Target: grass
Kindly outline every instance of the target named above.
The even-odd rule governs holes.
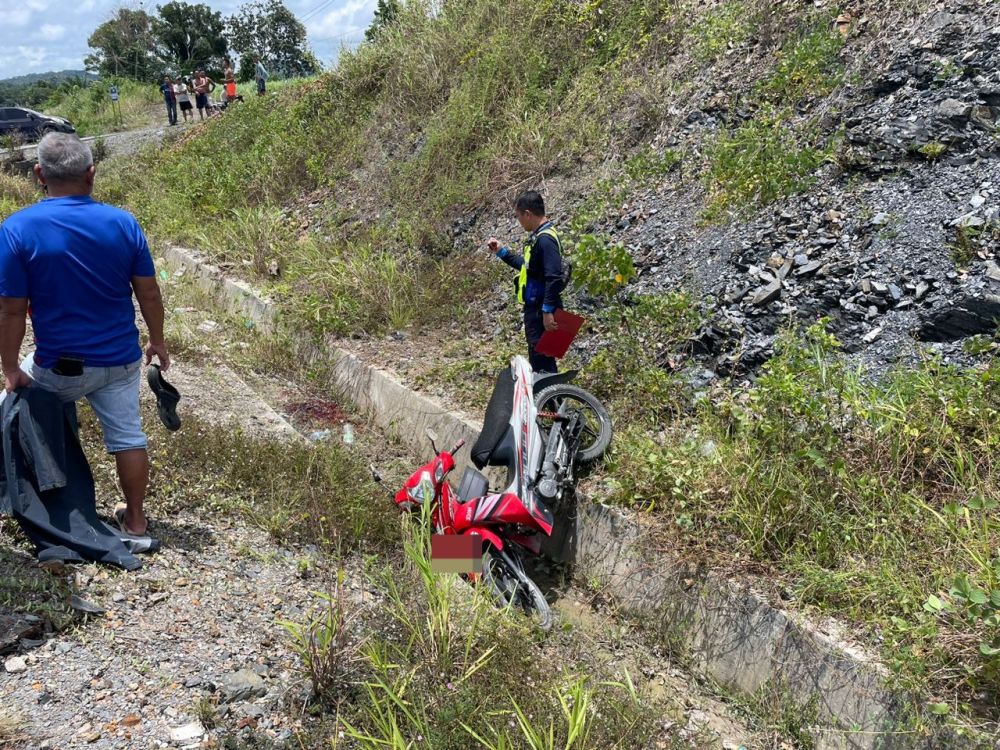
[[[0,608],[37,617],[57,630],[67,627],[74,619],[73,613],[66,604],[66,600],[71,592],[64,581],[37,567],[33,558],[26,553],[20,553],[11,547],[1,546],[0,551],[0,568],[6,572],[0,579]],[[4,522],[0,520],[0,531]],[[14,521],[6,521],[13,526]]]
[[[152,125],[161,109],[165,121],[165,108],[158,84],[136,82],[125,78],[95,82],[86,86],[56,91],[44,107],[45,113],[65,117],[72,122],[81,136],[95,135],[123,130],[131,130]],[[117,85],[120,96],[118,108],[113,107],[109,91],[111,84]]]
[[[752,724],[761,730],[772,733],[784,739],[797,750],[813,750],[816,746],[816,741],[812,733],[819,716],[819,701],[823,699],[817,694],[810,696],[793,695],[785,684],[765,683],[753,695],[732,698],[743,710]]]
[[[828,17],[821,16],[814,21],[803,24],[801,32],[793,35],[786,41],[778,56],[778,60],[771,75],[758,84],[757,93],[768,101],[795,105],[806,97],[820,98],[830,94],[843,78],[843,67],[837,58],[844,45],[843,35],[831,29]]]
[[[705,62],[712,62],[724,55],[729,54],[747,42],[754,35],[755,27],[753,14],[748,18],[746,4],[729,0],[709,9],[696,23],[693,32],[695,40],[694,51],[697,58]]]
[[[928,161],[935,162],[941,158],[948,151],[948,145],[939,142],[933,141],[916,148],[916,152],[922,156]]]
[[[994,362],[979,369],[964,369],[929,359],[920,365],[892,371],[882,382],[872,382],[848,365],[835,339],[818,326],[800,334],[788,333],[752,389],[717,393],[691,407],[681,381],[646,365],[621,377],[629,382],[661,381],[674,390],[674,414],[634,409],[614,453],[606,484],[614,501],[663,513],[679,542],[707,551],[726,549],[726,559],[760,562],[786,581],[798,606],[812,607],[862,623],[886,645],[884,654],[902,682],[949,696],[951,703],[983,709],[977,697],[1000,695],[997,657],[992,650],[1000,634],[988,608],[975,609],[977,600],[1000,587],[994,553],[1000,543],[1000,528],[993,510],[1000,486],[992,448],[1000,442],[995,420],[1000,412],[996,386],[1000,369]],[[924,607],[931,594],[947,604],[939,611]],[[635,402],[628,397],[615,396],[615,413]]]
[[[7,708],[2,708],[0,711],[0,750],[13,750],[21,746],[26,742],[28,738],[24,732],[25,724],[23,720],[15,715]]]
[[[575,172],[602,153],[613,153],[607,179],[589,209],[612,208],[628,188],[656,184],[679,166],[682,154],[650,145],[647,139],[670,115],[667,102],[683,101],[703,59],[738,48],[768,61],[775,43],[781,52],[765,95],[781,102],[712,144],[706,178],[717,214],[803,189],[827,152],[809,125],[793,122],[783,104],[811,87],[827,91],[838,74],[836,38],[819,33],[813,16],[783,18],[781,34],[764,44],[754,36],[764,3],[678,3],[667,0],[526,3],[480,1],[432,14],[423,2],[406,3],[395,23],[374,41],[344,53],[333,72],[262,98],[254,97],[161,152],[150,151],[106,169],[99,191],[110,202],[129,206],[152,235],[200,246],[247,278],[271,286],[289,314],[321,334],[360,335],[457,320],[496,283],[470,239],[455,240],[450,225],[546,177]],[[625,249],[583,229],[567,235],[568,250],[580,252],[579,278],[603,295],[617,292],[635,272]]]
[[[720,133],[708,146],[708,165],[704,178],[710,194],[702,219],[709,222],[721,220],[734,211],[769,204],[785,196],[803,191],[813,184],[813,172],[835,152],[833,144],[819,145],[818,136],[811,126],[796,124],[790,110],[766,108],[731,132]]]
[[[23,177],[7,174],[0,170],[0,221],[15,212],[34,202],[40,194],[33,181]]]
[[[476,1],[430,13],[419,3],[407,3],[397,24],[377,41],[344,54],[336,70],[313,81],[246,103],[161,151],[113,162],[101,195],[131,208],[155,237],[202,245],[220,263],[262,285],[280,301],[286,333],[369,335],[409,326],[413,331],[457,321],[447,335],[461,337],[467,310],[487,298],[476,286],[496,290],[499,277],[451,227],[544,177],[590,174],[595,161],[608,155],[607,178],[568,212],[570,250],[583,243],[584,277],[606,298],[616,294],[628,271],[625,255],[594,228],[618,211],[630,190],[657,188],[689,155],[650,146],[651,133],[668,122],[655,82],[677,71],[665,102],[685,101],[696,67],[731,56],[753,61],[778,53],[757,80],[746,80],[749,118],[721,127],[689,170],[707,186],[707,221],[741,214],[809,187],[816,171],[834,151],[837,135],[821,132],[809,109],[843,81],[842,42],[812,16],[784,16],[771,43],[762,42],[760,5],[609,0],[600,3]],[[756,386],[695,398],[682,376],[702,315],[688,297],[673,296],[605,310],[594,327],[619,334],[588,367],[588,384],[612,405],[621,427],[605,485],[614,501],[660,514],[681,545],[767,569],[787,583],[797,605],[853,618],[881,643],[898,679],[957,707],[998,695],[995,643],[995,626],[974,591],[990,596],[998,584],[992,558],[998,542],[993,511],[978,500],[998,493],[994,464],[997,367],[964,371],[931,360],[874,384],[851,369],[833,340],[819,330],[789,337]],[[162,457],[198,468],[183,475],[163,474],[167,503],[199,496],[223,509],[235,509],[278,533],[333,543],[345,536],[384,545],[393,535],[358,501],[329,516],[324,496],[367,484],[334,456],[291,453],[288,469],[271,484],[242,456],[256,444],[200,425],[203,440],[219,441],[221,460],[212,463],[187,442],[173,442]],[[436,732],[476,704],[476,694],[452,696],[426,664],[464,670],[470,664],[446,646],[379,640],[367,653],[366,712],[353,715],[352,727],[393,747],[399,729]],[[491,368],[501,352],[454,349],[429,376],[454,382]],[[570,683],[547,695],[540,732],[567,732],[559,700]],[[427,627],[434,596],[410,570],[410,583],[427,601],[405,600]],[[516,705],[529,714],[534,710],[515,693],[515,703],[501,702],[519,732]],[[486,726],[468,723],[485,740],[499,743]],[[482,398],[478,385],[467,388],[467,399]],[[290,485],[287,507],[274,504]]]
[[[953,240],[948,246],[952,260],[958,267],[967,267],[982,254],[991,254],[1000,236],[1000,224],[994,221],[989,221],[979,226],[966,223],[955,226],[953,232]]]
[[[149,503],[154,512],[163,516],[182,510],[198,509],[228,515],[237,514],[268,532],[279,542],[313,544],[328,552],[359,550],[378,551],[391,549],[396,538],[395,525],[385,493],[372,480],[360,458],[335,441],[314,445],[246,435],[233,425],[216,425],[188,416],[183,431],[173,436],[163,431],[151,441],[150,456],[153,467]],[[116,495],[113,463],[103,454],[96,440],[100,432],[89,411],[81,411],[82,432],[101,494]],[[279,457],[261,471],[261,456]]]
[[[426,748],[430,750],[461,750],[473,746],[496,748],[628,748],[645,746],[654,733],[648,702],[625,673],[611,679],[573,659],[560,659],[561,669],[546,668],[546,659],[557,658],[558,648],[530,631],[530,626],[518,614],[497,610],[483,590],[467,588],[456,576],[436,574],[430,571],[429,540],[425,520],[403,523],[403,562],[376,573],[375,582],[385,598],[362,648],[367,676],[356,702],[342,698],[337,709],[347,736],[361,748]]]

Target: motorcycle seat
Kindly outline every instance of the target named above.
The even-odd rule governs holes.
[[[471,467],[467,467],[462,476],[458,491],[458,502],[464,503],[475,498],[483,496],[487,494],[489,485],[488,480],[482,473]]]
[[[471,449],[471,458],[478,469],[488,465],[499,465],[493,461],[508,430],[513,410],[514,382],[509,368],[504,368],[498,373],[495,386],[486,410],[483,429]]]

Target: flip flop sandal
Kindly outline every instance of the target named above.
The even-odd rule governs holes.
[[[136,539],[144,539],[148,537],[153,522],[147,517],[147,526],[144,534],[138,535],[129,532],[125,526],[125,515],[127,507],[125,503],[118,503],[115,507],[113,514],[115,521],[118,526],[121,533],[128,537]]]
[[[168,430],[175,431],[181,427],[181,421],[175,409],[181,397],[177,389],[165,380],[158,365],[153,364],[147,368],[147,381],[150,388],[157,398],[158,413],[161,421]]]

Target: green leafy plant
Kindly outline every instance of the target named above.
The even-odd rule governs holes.
[[[570,256],[573,263],[574,282],[583,288],[590,294],[597,296],[612,296],[635,276],[635,269],[631,256],[622,243],[610,243],[603,239],[591,234],[584,234],[576,239]]]
[[[962,67],[954,62],[951,58],[941,58],[935,62],[937,69],[935,80],[939,83],[944,83],[956,78],[962,74]]]
[[[689,341],[704,321],[704,315],[694,297],[681,293],[640,296],[629,303],[612,307],[594,323],[608,344],[590,361],[586,370],[587,386],[600,396],[612,403],[613,411],[643,425],[658,423],[677,413],[682,397],[683,389],[679,380],[671,371],[682,360]]]
[[[312,686],[313,694],[321,700],[331,700],[339,690],[349,683],[361,664],[360,652],[363,644],[352,635],[352,628],[358,612],[349,613],[349,605],[345,602],[344,571],[341,567],[337,574],[334,590],[330,593],[321,595],[322,613],[303,624],[284,621],[280,623],[292,637],[293,649],[300,659]]]
[[[713,61],[732,49],[746,42],[752,36],[754,27],[747,15],[747,9],[744,3],[727,1],[709,9],[695,22],[692,32],[696,40],[695,53],[701,61]]]
[[[709,222],[723,218],[729,210],[769,204],[781,197],[804,190],[812,183],[812,174],[833,152],[834,145],[830,144],[823,148],[811,145],[812,135],[810,130],[790,125],[791,114],[788,110],[765,109],[732,132],[719,134],[707,149],[708,163],[704,178],[711,193],[703,219]]]
[[[939,159],[947,152],[948,148],[946,144],[935,141],[931,141],[923,145],[916,149],[918,153],[930,162],[935,162]]]
[[[780,103],[794,104],[806,96],[821,97],[830,93],[839,83],[842,77],[842,66],[838,62],[837,57],[844,44],[843,35],[831,29],[824,18],[799,36],[785,43],[778,57],[778,61],[772,74],[758,86],[759,93],[770,100]]]
[[[1000,225],[995,222],[991,222],[978,226],[973,224],[961,223],[954,227],[953,240],[949,245],[952,261],[959,266],[968,266],[983,249],[992,247],[1000,235]]]

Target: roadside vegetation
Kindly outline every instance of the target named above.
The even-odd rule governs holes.
[[[132,130],[147,127],[159,121],[156,117],[163,111],[163,118],[165,122],[165,111],[158,83],[143,83],[124,78],[114,78],[81,85],[57,89],[43,106],[45,113],[64,117],[71,121],[81,136],[98,135],[117,131]],[[113,105],[110,96],[110,85],[117,86],[120,97],[118,110]]]
[[[696,392],[681,372],[669,374],[670,365],[640,357],[627,376],[632,391],[615,388],[611,378],[621,374],[601,367],[635,353],[638,342],[627,334],[594,361],[588,371],[592,386],[611,400],[624,433],[601,482],[612,502],[657,513],[667,519],[676,543],[730,565],[766,565],[795,604],[864,624],[872,643],[881,643],[884,658],[905,686],[928,689],[938,697],[937,712],[984,710],[992,715],[998,694],[1000,575],[1000,526],[996,517],[999,473],[993,456],[1000,439],[999,366],[964,369],[928,358],[918,365],[898,368],[876,383],[853,368],[821,322],[804,331],[789,331],[753,387]],[[665,349],[683,352],[690,329]],[[637,394],[653,392],[662,409],[651,408]],[[633,330],[650,330],[635,319]]]
[[[32,180],[27,178],[6,173],[3,168],[4,155],[0,155],[0,221],[16,211],[34,202],[40,194]]]
[[[431,571],[429,518],[399,516],[386,491],[368,476],[361,453],[332,441],[313,444],[244,436],[230,426],[209,424],[189,418],[182,432],[152,441],[154,473],[150,506],[165,517],[175,509],[198,508],[211,518],[238,515],[293,548],[316,544],[334,569],[316,577],[318,606],[299,621],[283,623],[312,689],[307,705],[298,707],[310,718],[300,739],[311,746],[445,750],[475,747],[595,750],[658,747],[693,750],[711,747],[710,739],[670,719],[684,711],[653,691],[643,675],[596,660],[572,628],[541,635],[520,613],[498,610],[485,590],[468,586],[456,576]],[[96,421],[85,408],[82,429],[100,490],[114,493],[114,466],[99,446]],[[206,699],[197,708],[206,727],[222,725],[216,705]],[[223,739],[223,747],[255,747],[242,732]],[[345,566],[361,579],[347,585]],[[265,473],[260,470],[262,456],[273,456]]]
[[[710,193],[708,221],[807,187],[810,174],[830,153],[808,116],[792,112],[815,89],[825,94],[839,81],[841,36],[831,36],[826,15],[787,17],[767,4],[713,4],[703,8],[667,0],[588,3],[554,2],[526,8],[521,0],[505,0],[430,13],[424,2],[409,2],[364,45],[342,55],[336,70],[281,95],[253,99],[167,151],[117,164],[115,184],[102,183],[104,197],[130,206],[157,237],[197,245],[237,273],[269,285],[291,315],[318,333],[365,334],[439,322],[464,309],[501,274],[466,245],[457,246],[447,230],[456,222],[546,176],[594,171],[594,154],[619,154],[604,166],[604,208],[612,207],[621,181],[649,184],[685,164],[685,153],[650,149],[645,142],[669,115],[670,102],[680,101],[696,87],[700,71],[737,50],[751,52],[758,28],[789,41],[777,46],[777,64],[762,49],[761,119],[724,129],[706,144],[709,160],[692,165],[695,189]],[[580,272],[624,287],[631,275],[626,255],[580,224],[568,238],[570,250],[581,254]],[[764,130],[770,138],[764,145],[754,141]],[[541,50],[533,42],[541,37],[550,40]]]
[[[660,714],[627,671],[614,675],[606,674],[560,636],[539,637],[518,614],[498,611],[483,589],[470,590],[454,575],[438,575],[431,570],[427,518],[403,523],[403,559],[376,568],[372,578],[384,597],[383,605],[372,615],[371,634],[359,642],[340,641],[346,654],[333,663],[360,680],[323,695],[336,707],[344,733],[362,749],[419,747],[433,750],[481,748],[637,748],[650,746],[652,738],[673,739],[678,747],[699,747],[698,741],[683,742],[654,718]],[[339,633],[347,624],[347,615],[341,602],[331,599],[332,612],[317,627]],[[326,676],[331,687],[346,674]],[[317,633],[316,622],[308,627]]]
[[[564,222],[578,288],[600,302],[594,329],[611,343],[586,366],[586,380],[612,406],[621,430],[610,465],[598,482],[614,502],[659,514],[679,544],[770,570],[784,582],[797,604],[861,622],[905,685],[931,689],[939,711],[987,710],[1000,689],[996,608],[1000,603],[995,516],[995,368],[964,372],[931,360],[874,384],[851,370],[823,326],[790,334],[754,388],[707,394],[692,388],[681,370],[703,317],[692,299],[680,294],[613,302],[635,273],[628,251],[601,234],[599,228],[635,190],[654,188],[678,170],[705,199],[704,222],[720,221],[809,187],[814,172],[838,153],[837,133],[822,132],[812,106],[846,80],[842,38],[826,14],[786,15],[767,4],[643,2],[549,3],[526,12],[520,0],[431,13],[413,1],[369,43],[343,55],[337,70],[277,96],[256,99],[170,147],[115,166],[103,197],[132,208],[156,238],[195,245],[232,272],[265,286],[280,302],[286,327],[324,335],[370,335],[464,319],[463,310],[483,303],[483,288],[507,289],[501,273],[448,233],[461,220],[549,174],[594,173],[595,179]],[[749,117],[725,123],[704,139],[703,157],[648,144],[668,105],[690,93],[699,72],[760,50],[759,34],[773,40],[768,60],[743,94]],[[423,382],[460,383],[472,409],[480,410],[490,376],[507,351],[456,341]],[[592,154],[617,154],[597,170]]]
[[[796,16],[769,3],[589,2],[476,1],[432,15],[421,2],[408,2],[371,42],[345,54],[331,73],[232,110],[162,150],[112,162],[100,196],[134,210],[156,240],[194,245],[231,272],[264,286],[279,301],[287,329],[325,334],[365,336],[465,319],[465,311],[508,283],[449,230],[544,177],[587,174],[587,197],[568,210],[568,246],[578,263],[577,286],[597,300],[594,329],[609,344],[586,365],[585,382],[610,403],[620,431],[607,470],[589,481],[612,501],[660,517],[673,544],[735,567],[769,571],[797,607],[842,616],[863,627],[902,685],[930,691],[935,713],[995,713],[1000,695],[1000,530],[997,525],[998,366],[964,370],[930,359],[874,382],[854,370],[822,324],[789,333],[754,385],[710,392],[693,386],[684,367],[703,319],[697,303],[684,293],[621,300],[635,271],[629,252],[599,232],[633,189],[653,188],[676,170],[705,200],[704,222],[722,221],[808,187],[816,170],[837,155],[837,133],[822,132],[811,104],[846,81],[842,40],[827,14]],[[697,155],[650,144],[669,107],[694,91],[698,71],[755,54],[770,61],[744,92],[745,118],[722,118]],[[359,736],[413,726],[431,711],[398,698],[408,671],[382,672],[368,655],[359,655],[381,713],[354,717]],[[424,378],[462,381],[470,407],[482,409],[482,391],[468,380],[492,372],[507,353],[502,347],[452,344],[446,360]],[[275,526],[296,529],[295,518],[322,511],[322,492],[306,493]],[[208,480],[223,488],[244,475],[206,465]],[[0,182],[0,211],[22,199],[16,184]],[[560,718],[553,692],[547,717]],[[302,458],[296,477],[311,477]],[[425,687],[419,668],[408,679]],[[358,534],[377,533],[367,520]]]

